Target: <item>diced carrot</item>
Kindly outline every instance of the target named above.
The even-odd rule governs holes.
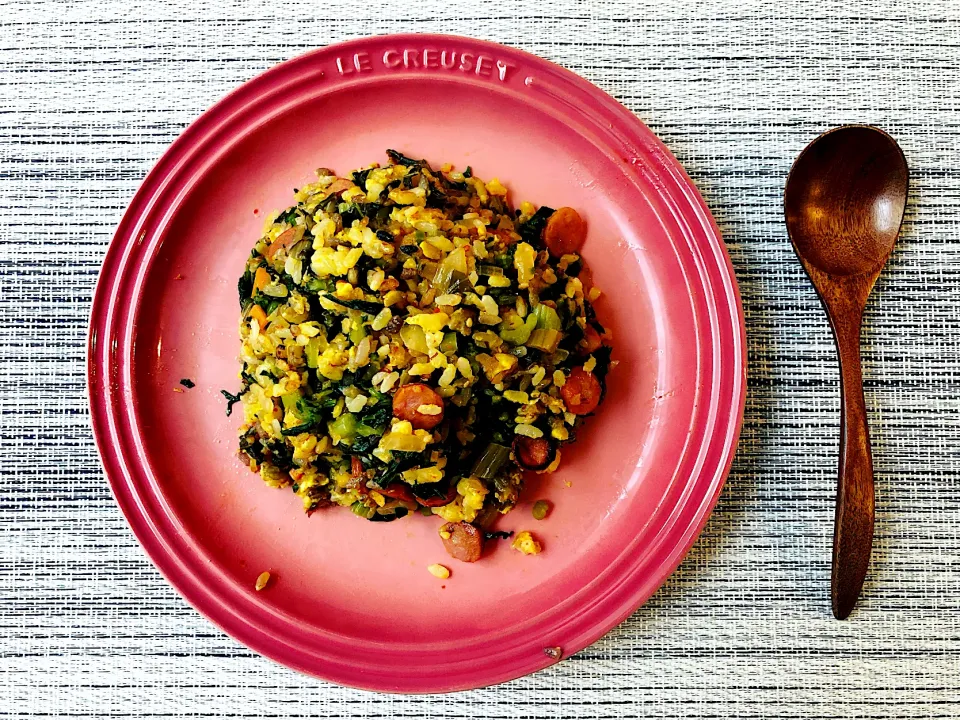
[[[569,411],[577,415],[586,415],[592,413],[599,404],[602,392],[602,387],[596,376],[592,373],[584,370],[581,365],[572,370],[561,390],[561,395]]]
[[[251,309],[250,314],[252,318],[256,320],[260,329],[262,330],[266,327],[267,321],[267,316],[263,309],[258,305],[254,305]]]
[[[271,277],[269,273],[265,268],[261,266],[257,270],[255,275],[253,292],[251,293],[251,297],[255,295],[270,283]]]

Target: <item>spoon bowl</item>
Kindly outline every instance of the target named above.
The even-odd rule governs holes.
[[[900,229],[907,198],[908,170],[902,151],[890,135],[870,126],[845,126],[826,133],[810,144],[798,158],[790,172],[785,195],[785,212],[790,236],[799,257],[830,276],[847,276],[880,271],[893,249]]]
[[[872,545],[875,503],[872,461],[862,383],[860,336],[863,313],[870,293],[893,250],[901,227],[907,199],[909,175],[904,155],[894,139],[875,127],[855,125],[837,128],[817,138],[799,155],[788,176],[784,199],[785,218],[791,242],[827,313],[839,354],[841,374],[841,437],[831,587],[833,613],[839,620],[847,617],[857,602],[867,571]]]

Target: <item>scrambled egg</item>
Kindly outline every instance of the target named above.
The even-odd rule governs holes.
[[[537,541],[529,531],[522,531],[516,535],[511,545],[513,548],[526,555],[532,555],[539,554],[542,550],[541,544]]]

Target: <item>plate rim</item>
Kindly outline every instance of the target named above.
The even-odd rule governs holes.
[[[112,493],[138,541],[156,567],[184,599],[223,631],[262,655],[310,675],[360,689],[409,693],[446,692],[486,686],[521,677],[555,663],[546,655],[528,663],[521,671],[491,672],[469,681],[437,682],[435,677],[401,686],[366,679],[363,669],[329,671],[300,661],[291,647],[276,649],[274,637],[261,631],[224,606],[211,606],[211,598],[198,596],[198,588],[190,587],[183,574],[190,572],[166,543],[134,497],[126,497],[124,489],[133,491],[132,481],[114,439],[117,424],[110,411],[118,412],[96,390],[103,389],[115,362],[124,362],[104,350],[98,330],[110,328],[110,321],[117,310],[117,274],[107,271],[123,261],[143,237],[135,239],[133,230],[140,230],[167,182],[179,171],[179,165],[165,167],[180,152],[188,152],[192,141],[194,151],[210,140],[204,126],[213,122],[212,135],[218,128],[214,118],[260,85],[262,94],[270,91],[270,84],[301,65],[317,64],[325,58],[386,42],[415,45],[421,52],[424,45],[448,43],[519,58],[527,69],[537,69],[589,95],[590,99],[616,120],[617,128],[651,156],[669,176],[695,216],[708,244],[699,248],[704,255],[711,254],[723,286],[709,294],[712,301],[724,295],[730,312],[733,352],[737,367],[732,373],[735,406],[725,427],[704,436],[703,445],[725,431],[718,465],[689,523],[682,530],[682,539],[671,546],[653,581],[643,581],[644,591],[619,604],[619,610],[579,634],[580,639],[564,646],[564,658],[593,643],[637,610],[665,582],[693,546],[713,510],[733,462],[742,425],[745,405],[747,359],[745,322],[736,276],[717,224],[696,187],[676,158],[642,121],[619,102],[581,76],[536,55],[488,41],[450,35],[428,34],[395,34],[364,37],[319,48],[284,61],[242,83],[193,121],[167,148],[143,180],[123,216],[105,254],[90,309],[87,343],[87,389],[91,426]],[[248,108],[243,102],[227,119],[242,115]],[[199,590],[215,596],[211,589],[201,586]],[[344,86],[332,83],[331,91]]]

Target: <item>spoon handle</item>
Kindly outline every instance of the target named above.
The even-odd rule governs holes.
[[[841,426],[839,476],[836,509],[831,592],[833,614],[839,619],[845,619],[854,608],[867,573],[873,540],[875,504],[873,470],[864,396],[860,350],[860,313],[848,315],[833,327],[840,358],[841,378]]]

